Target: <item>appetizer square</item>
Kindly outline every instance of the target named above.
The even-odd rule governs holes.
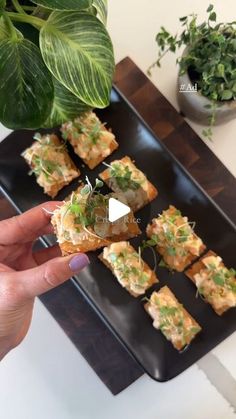
[[[164,262],[172,269],[182,272],[192,261],[202,254],[205,248],[205,246],[200,238],[195,233],[193,229],[194,227],[194,223],[189,222],[187,217],[182,215],[180,211],[173,206],[170,206],[167,210],[163,211],[161,215],[153,219],[151,223],[147,227],[147,235],[151,240],[154,246],[156,244],[156,249],[163,257]]]
[[[121,159],[113,161],[110,165],[105,165],[109,167],[98,176],[115,192],[122,193],[125,197],[127,201],[129,206],[133,209],[134,212],[140,209],[150,202],[155,199],[158,193],[156,188],[150,183],[142,171],[139,170],[128,156]]]
[[[181,350],[188,345],[189,345],[194,338],[201,330],[200,326],[178,301],[175,296],[167,286],[163,286],[158,292],[153,292],[149,300],[145,305],[146,310],[153,320],[153,326],[164,334],[167,340],[169,340],[177,350]]]
[[[140,253],[138,253],[127,241],[120,241],[122,242],[113,243],[103,249],[103,253],[99,255],[99,259],[110,269],[119,282],[132,296],[137,297],[145,293],[147,289],[151,287],[153,284],[159,282],[154,271],[150,269],[148,265],[143,260]]]
[[[118,148],[118,144],[115,139],[115,137],[111,131],[106,129],[105,125],[100,121],[94,112],[88,112],[73,121],[70,121],[62,125],[61,130],[63,138],[69,141],[74,149],[74,151],[84,162],[91,169],[93,169],[115,150]]]
[[[37,140],[33,144],[22,153],[22,155],[31,168],[30,174],[34,173],[38,184],[44,189],[44,193],[54,198],[62,188],[70,183],[74,179],[80,176],[80,171],[76,167],[67,152],[65,145],[60,142],[57,136],[53,134],[49,134],[42,136],[37,134],[33,137]]]
[[[123,198],[113,194],[103,195],[90,185],[81,186],[71,195],[69,200],[65,201],[62,206],[55,210],[51,220],[63,255],[66,255],[77,252],[85,252],[92,251],[110,244],[117,241],[124,240],[135,237],[141,233],[132,212],[116,221],[111,223],[108,219],[108,201],[111,196],[125,203]]]
[[[197,288],[198,292],[212,307],[218,315],[221,315],[229,309],[236,306],[236,270],[226,268],[220,256],[219,256],[210,250],[210,251],[191,267],[186,271],[186,275],[193,281]]]

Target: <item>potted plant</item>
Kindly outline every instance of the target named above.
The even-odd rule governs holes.
[[[163,26],[156,37],[156,41],[159,48],[158,58],[148,69],[149,74],[154,66],[160,67],[162,59],[168,51],[175,53],[180,47],[185,46],[182,56],[177,59],[179,67],[179,73],[177,87],[177,96],[180,109],[182,113],[191,119],[208,126],[203,132],[206,137],[211,138],[213,125],[220,124],[229,120],[236,116],[236,22],[224,23],[216,23],[217,17],[212,4],[207,9],[208,18],[205,22],[198,24],[196,14],[182,17],[179,19],[182,25],[183,29],[180,35],[171,35]]]
[[[112,43],[106,29],[107,5],[107,0],[13,0],[9,1],[0,0],[0,122],[9,128],[15,129],[22,128],[33,129],[41,127],[53,127],[62,123],[93,107],[102,108],[109,104],[114,68],[114,57]]]

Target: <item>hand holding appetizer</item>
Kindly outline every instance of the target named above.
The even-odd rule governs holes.
[[[114,241],[125,240],[139,235],[141,232],[135,220],[132,212],[113,223],[109,222],[108,217],[108,203],[110,196],[122,201],[122,197],[114,194],[104,195],[97,190],[104,183],[97,179],[94,189],[88,180],[88,185],[79,187],[62,206],[55,211],[52,218],[52,222],[63,256],[75,252],[85,252],[95,250],[109,244]]]
[[[194,282],[200,295],[209,303],[218,315],[222,315],[226,311],[231,308],[236,306],[236,271],[233,269],[227,269],[224,264],[221,258],[212,251],[208,251],[206,255],[204,256],[189,269],[186,271],[186,275]]]
[[[0,361],[10,350],[19,345],[26,335],[30,326],[34,304],[35,297],[40,295],[60,285],[70,278],[73,274],[77,274],[90,263],[87,256],[83,254],[71,255],[65,258],[60,257],[60,250],[57,245],[36,251],[33,245],[40,236],[52,233],[52,228],[50,224],[50,214],[55,208],[58,202],[47,202],[25,212],[25,213],[0,222],[0,241],[1,245],[0,262]]]
[[[163,211],[161,215],[153,219],[151,223],[147,227],[147,236],[151,239],[152,245],[155,245],[157,250],[163,257],[164,262],[172,269],[182,272],[186,267],[204,251],[205,247],[201,239],[196,234],[193,229],[192,223],[189,222],[187,217],[183,216],[180,211],[173,206],[170,206],[167,210]]]
[[[200,326],[178,301],[175,296],[167,286],[163,286],[158,292],[153,292],[149,300],[145,305],[145,309],[152,318],[154,328],[161,330],[164,335],[173,345],[177,350],[181,350],[188,345],[201,330]]]
[[[111,270],[118,281],[132,296],[137,297],[144,294],[148,288],[150,288],[153,284],[159,282],[154,271],[150,269],[148,265],[142,260],[140,251],[139,254],[127,241],[120,241],[122,242],[113,243],[103,249],[103,253],[99,256],[100,260]]]
[[[30,174],[34,173],[38,184],[44,189],[44,193],[54,198],[62,188],[70,183],[74,179],[80,176],[80,172],[76,167],[67,152],[65,145],[61,143],[57,136],[53,134],[48,134],[42,137],[40,134],[36,134],[33,139],[37,140],[21,154],[31,168]]]
[[[105,125],[100,121],[94,112],[89,112],[74,120],[66,123],[62,125],[61,130],[63,138],[69,141],[74,149],[74,151],[84,162],[91,169],[93,169],[115,150],[119,147],[112,132],[106,129]]]
[[[148,180],[142,171],[139,170],[128,156],[127,156],[119,160],[114,160],[110,165],[103,163],[109,167],[98,176],[115,192],[122,193],[125,197],[129,206],[133,209],[134,212],[140,209],[150,202],[155,199],[158,193],[156,189]]]

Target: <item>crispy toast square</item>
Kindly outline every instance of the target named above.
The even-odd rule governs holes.
[[[62,135],[64,139],[69,141],[73,148],[75,153],[79,156],[90,169],[94,169],[98,165],[118,148],[118,144],[113,133],[109,130],[106,127],[99,119],[94,112],[88,112],[72,121],[70,121],[63,124],[61,128]]]
[[[148,180],[143,172],[137,168],[133,162],[130,157],[126,156],[119,160],[115,160],[110,164],[108,168],[99,174],[99,177],[115,192],[122,193],[125,197],[128,204],[132,209],[135,212],[142,208],[156,198],[158,192],[154,185]]]
[[[199,236],[195,233],[191,224],[186,216],[182,216],[181,212],[173,206],[171,204],[168,209],[162,212],[158,217],[154,218],[150,224],[148,224],[146,231],[148,236],[156,246],[157,252],[162,256],[164,261],[169,268],[181,272],[189,265],[202,254],[206,247]]]
[[[199,292],[206,302],[210,304],[216,313],[220,316],[232,307],[236,307],[236,280],[235,271],[232,269],[230,270],[226,268],[221,258],[216,253],[211,250],[209,250],[204,256],[190,267],[185,273],[190,280],[195,284]]]
[[[186,310],[167,286],[164,286],[158,291],[153,292],[149,300],[144,307],[153,320],[153,326],[157,329],[162,331],[167,340],[171,342],[175,349],[180,351],[190,343],[201,330],[201,326],[197,322]]]
[[[99,255],[99,259],[109,268],[118,281],[132,296],[137,297],[144,294],[152,285],[158,282],[155,272],[149,267],[147,263],[143,261],[140,254],[126,241],[113,243],[103,249],[103,252]]]
[[[80,176],[80,172],[71,159],[66,149],[65,144],[62,144],[59,139],[55,134],[49,134],[42,136],[37,133],[37,141],[33,142],[34,143],[21,154],[31,168],[31,173],[35,174],[37,183],[44,189],[44,193],[48,195],[52,198],[54,198],[62,188],[70,183],[74,179]]]

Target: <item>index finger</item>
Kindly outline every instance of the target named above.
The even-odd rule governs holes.
[[[20,215],[4,220],[0,222],[0,245],[10,245],[18,243],[26,243],[32,241],[45,234],[48,234],[52,232],[50,224],[51,214],[56,208],[63,203],[59,201],[50,201],[52,202],[47,202],[31,209]]]

